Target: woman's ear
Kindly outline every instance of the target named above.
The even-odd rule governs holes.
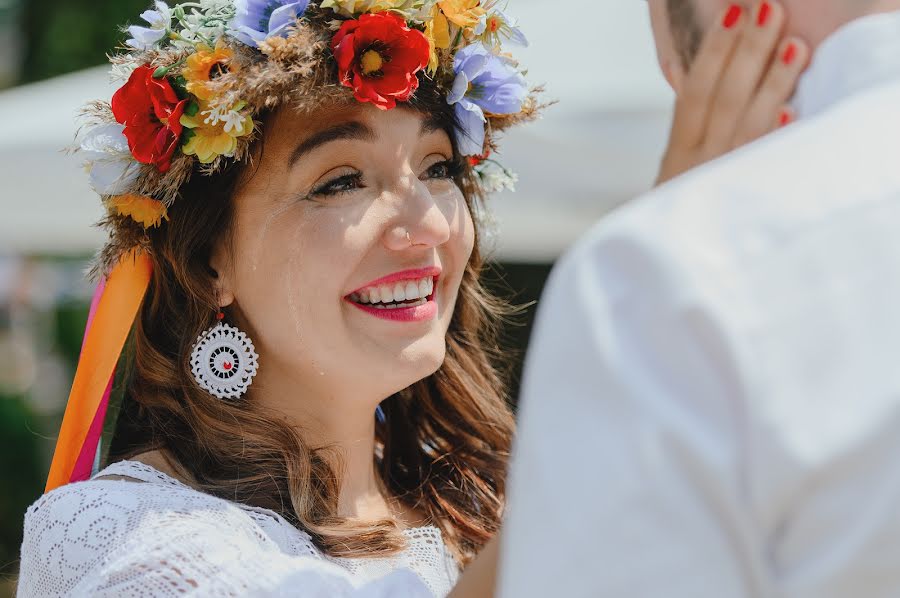
[[[232,286],[232,264],[229,253],[226,249],[223,243],[219,242],[213,249],[210,261],[209,266],[215,279],[215,288],[220,309],[226,307],[232,304],[235,298]]]

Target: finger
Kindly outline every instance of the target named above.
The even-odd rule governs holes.
[[[782,109],[795,90],[798,79],[807,65],[811,53],[806,43],[797,38],[787,38],[780,44],[776,57],[752,101],[738,132],[735,143],[739,145],[752,141],[781,125]]]
[[[777,127],[782,128],[792,123],[796,120],[796,116],[795,112],[791,106],[785,104],[779,111],[777,121]]]
[[[746,27],[715,93],[706,138],[706,150],[713,155],[718,155],[731,149],[740,122],[771,62],[786,22],[784,7],[772,0],[761,0],[753,11],[752,23]]]
[[[703,140],[713,95],[720,79],[740,39],[742,30],[748,20],[747,10],[734,3],[721,13],[717,22],[705,36],[697,55],[687,75],[683,89],[677,98],[673,123],[672,139],[688,147],[698,147]]]

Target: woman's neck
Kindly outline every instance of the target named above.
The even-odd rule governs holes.
[[[296,426],[308,446],[314,449],[326,449],[326,455],[335,457],[335,473],[341,480],[337,516],[369,521],[390,518],[407,525],[419,525],[421,520],[390,497],[384,488],[376,469],[375,456],[376,437],[375,432],[375,406],[379,400],[376,396],[369,399],[348,393],[338,394],[327,388],[316,388],[292,378],[287,372],[270,368],[267,377],[255,382],[251,400],[259,402],[271,410],[282,414],[288,422]]]

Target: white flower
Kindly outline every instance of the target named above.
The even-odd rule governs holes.
[[[193,7],[189,13],[185,11],[186,4],[176,5],[175,16],[181,28],[177,33],[181,39],[173,40],[172,45],[184,48],[191,48],[198,43],[214,46],[216,40],[225,34],[228,24],[235,15],[235,6],[233,0],[202,0],[199,8]]]
[[[515,20],[509,17],[499,9],[492,12],[485,12],[480,18],[473,32],[490,48],[495,48],[500,46],[504,40],[521,47],[527,47],[529,42]]]
[[[518,174],[504,168],[486,166],[477,171],[481,184],[482,189],[486,194],[490,194],[505,190],[515,192],[515,186],[518,181]]]
[[[233,0],[201,0],[200,3],[202,11],[206,13],[213,13],[221,11],[221,10],[230,8],[233,4]]]
[[[129,192],[139,175],[140,167],[131,154],[126,137],[124,135],[124,126],[117,123],[92,126],[84,135],[80,143],[79,152],[84,158],[84,166],[89,175],[92,188],[100,195],[121,195]]]
[[[125,44],[140,50],[148,50],[155,46],[161,40],[166,37],[172,18],[172,11],[168,5],[162,1],[158,0],[155,2],[156,10],[148,10],[143,12],[140,16],[143,20],[150,24],[150,28],[133,25],[128,27],[128,31],[133,37],[127,40]]]
[[[241,103],[231,108],[223,106],[217,106],[209,110],[202,111],[200,115],[207,115],[203,122],[208,125],[215,126],[221,122],[225,122],[224,129],[225,134],[234,131],[238,134],[243,134],[243,130],[245,125],[246,116],[239,111],[245,106],[245,103]]]

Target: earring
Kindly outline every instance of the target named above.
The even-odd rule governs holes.
[[[223,322],[224,315],[221,311],[217,313],[217,323],[199,336],[192,349],[191,358],[191,369],[194,377],[199,386],[220,399],[236,399],[241,397],[247,390],[257,372],[258,358],[253,344],[245,333]]]

